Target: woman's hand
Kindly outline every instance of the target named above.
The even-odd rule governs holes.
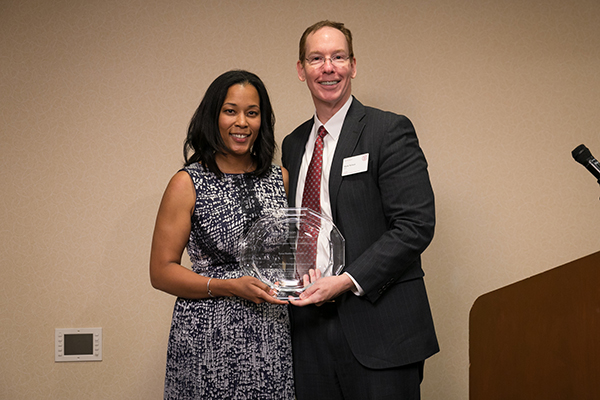
[[[276,304],[288,304],[287,300],[280,300],[275,297],[276,292],[267,285],[255,277],[247,276],[243,276],[239,278],[226,280],[213,280],[211,283],[211,291],[216,295],[221,294],[221,290],[225,290],[227,292],[222,294],[240,297],[258,304],[265,302]],[[215,287],[213,290],[213,284],[214,283]]]

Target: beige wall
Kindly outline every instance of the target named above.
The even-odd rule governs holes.
[[[150,288],[147,269],[151,234],[158,203],[168,179],[182,164],[181,148],[188,122],[208,84],[219,74],[234,67],[257,72],[267,84],[276,112],[278,141],[313,112],[308,90],[296,77],[297,40],[305,27],[324,18],[344,21],[354,32],[358,71],[353,92],[363,103],[408,115],[413,120],[428,159],[437,200],[438,226],[435,239],[424,255],[427,283],[442,350],[427,363],[423,399],[458,400],[468,397],[468,313],[475,299],[484,293],[600,250],[600,190],[594,178],[571,158],[570,151],[582,142],[600,157],[600,4],[596,0],[566,1],[495,0],[473,1],[422,0],[264,1],[119,0],[81,1],[3,0],[0,5],[0,399],[160,399],[172,297]],[[104,361],[97,363],[54,363],[54,328],[99,327],[104,328]]]

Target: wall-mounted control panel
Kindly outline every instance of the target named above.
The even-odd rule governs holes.
[[[102,361],[102,328],[67,328],[65,329],[55,329],[55,362],[71,362],[94,361]]]

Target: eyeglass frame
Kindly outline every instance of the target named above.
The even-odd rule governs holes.
[[[314,68],[320,68],[324,66],[328,59],[332,66],[340,67],[346,65],[344,64],[354,56],[350,55],[345,55],[345,53],[335,54],[329,57],[318,55],[312,56],[304,59],[308,65]],[[310,60],[316,57],[322,57],[323,61],[317,64],[312,64]],[[334,60],[333,57],[339,57],[344,54],[344,58]]]

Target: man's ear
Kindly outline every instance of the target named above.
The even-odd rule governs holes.
[[[301,61],[299,59],[296,66],[297,68],[298,77],[300,81],[304,82],[306,78],[305,76],[305,72],[304,67]]]

